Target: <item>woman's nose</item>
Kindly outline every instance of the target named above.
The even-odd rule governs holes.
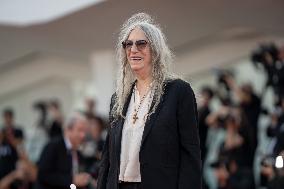
[[[133,44],[130,49],[131,52],[138,52],[137,46],[134,44]]]

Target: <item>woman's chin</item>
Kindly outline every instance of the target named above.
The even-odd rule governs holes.
[[[136,72],[136,71],[140,71],[143,67],[140,63],[140,65],[135,64],[137,65],[133,65],[132,63],[131,68],[132,70]]]

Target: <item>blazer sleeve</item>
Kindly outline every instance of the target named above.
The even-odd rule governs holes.
[[[66,173],[59,173],[54,170],[54,166],[53,164],[56,160],[56,154],[59,154],[57,153],[55,144],[53,144],[49,143],[44,149],[42,153],[39,161],[38,180],[42,183],[50,186],[53,187],[69,188],[69,187],[72,182],[72,174]]]
[[[97,185],[97,189],[106,189],[107,180],[109,169],[109,163],[110,159],[109,154],[109,146],[110,141],[109,136],[110,135],[109,130],[108,132],[102,154],[102,159],[101,159],[99,171]],[[113,122],[113,117],[111,113],[113,106],[115,102],[115,94],[113,94],[111,98],[110,110],[109,115],[109,121],[111,126],[112,120]]]
[[[103,151],[102,155],[102,159],[101,159],[99,171],[97,183],[97,189],[106,189],[107,178],[109,169],[109,135],[108,133],[106,140]]]
[[[197,112],[197,108],[195,96],[193,90],[189,84],[184,82],[180,85],[178,101],[178,108],[177,117],[179,134],[180,152],[180,159],[179,174],[178,189],[189,189],[187,188],[196,189],[201,189],[202,187],[201,159],[200,150],[200,145],[198,131]]]

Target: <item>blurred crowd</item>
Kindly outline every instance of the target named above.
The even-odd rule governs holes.
[[[284,156],[284,48],[280,49],[272,44],[265,44],[252,54],[252,61],[257,68],[261,68],[267,79],[263,93],[257,94],[252,83],[238,84],[233,73],[227,70],[219,70],[217,77],[217,87],[205,86],[201,90],[201,100],[198,104],[200,141],[203,166],[203,187],[213,189],[251,189],[263,187],[271,189],[284,188],[284,177],[283,160],[282,166],[275,166],[277,157]],[[85,102],[85,110],[80,112],[74,112],[67,118],[63,115],[60,102],[56,100],[35,103],[34,108],[40,113],[37,122],[37,128],[42,130],[49,139],[40,151],[40,155],[36,161],[31,160],[24,145],[26,139],[24,127],[15,123],[15,112],[10,107],[2,111],[2,125],[0,133],[0,189],[52,189],[69,188],[71,182],[80,188],[95,189],[99,165],[106,134],[106,130],[108,121],[96,114],[95,107],[95,100],[88,98]],[[267,89],[272,89],[274,94],[274,109],[270,110],[263,106],[263,95]],[[260,135],[262,131],[269,140],[264,152],[259,153]],[[266,117],[269,121],[264,130],[259,128],[261,117]],[[218,105],[213,108],[213,101],[218,101]],[[260,161],[256,161],[256,157],[260,157]],[[254,168],[259,166],[259,172]]]
[[[84,111],[73,112],[69,117],[64,118],[59,100],[54,100],[37,102],[34,106],[40,113],[37,125],[39,129],[43,130],[48,139],[46,143],[42,148],[39,156],[36,162],[30,160],[24,144],[26,139],[24,127],[15,123],[15,112],[10,107],[2,111],[2,129],[0,133],[0,189],[51,189],[70,188],[71,183],[75,184],[78,188],[92,189],[96,189],[96,182],[98,175],[98,169],[106,134],[107,121],[95,113],[95,101],[88,97],[85,102],[86,106]]]
[[[236,76],[232,71],[224,70],[219,70],[216,78],[217,87],[214,89],[208,86],[204,86],[201,91],[202,101],[199,105],[199,129],[203,164],[204,174],[204,188],[237,189],[251,189],[264,187],[273,189],[284,188],[284,171],[283,167],[284,141],[284,48],[278,48],[273,44],[265,44],[252,53],[251,59],[256,67],[255,69],[261,68],[267,79],[264,89],[261,94],[257,94],[254,89],[253,82],[249,82],[244,84],[237,84]],[[273,90],[274,106],[272,110],[264,106],[263,97],[267,90]],[[266,136],[268,142],[264,150],[260,150],[260,137],[262,134]],[[269,120],[264,129],[260,129],[261,121],[265,117]],[[212,108],[212,101],[218,101],[218,105]],[[275,166],[278,155],[283,157],[278,158],[279,167]],[[256,161],[259,157],[260,161]]]

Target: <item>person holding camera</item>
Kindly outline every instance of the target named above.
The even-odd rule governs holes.
[[[275,185],[279,182],[284,179],[284,174],[282,174],[282,176],[278,178],[278,175],[277,175],[279,171],[283,173],[283,169],[282,171],[275,168],[275,162],[276,158],[279,154],[283,156],[284,146],[284,94],[283,96],[282,94],[281,99],[279,106],[277,106],[275,111],[271,114],[271,123],[267,129],[267,136],[272,139],[268,148],[267,155],[262,159],[261,164],[261,185],[270,187],[274,186],[277,188]]]

